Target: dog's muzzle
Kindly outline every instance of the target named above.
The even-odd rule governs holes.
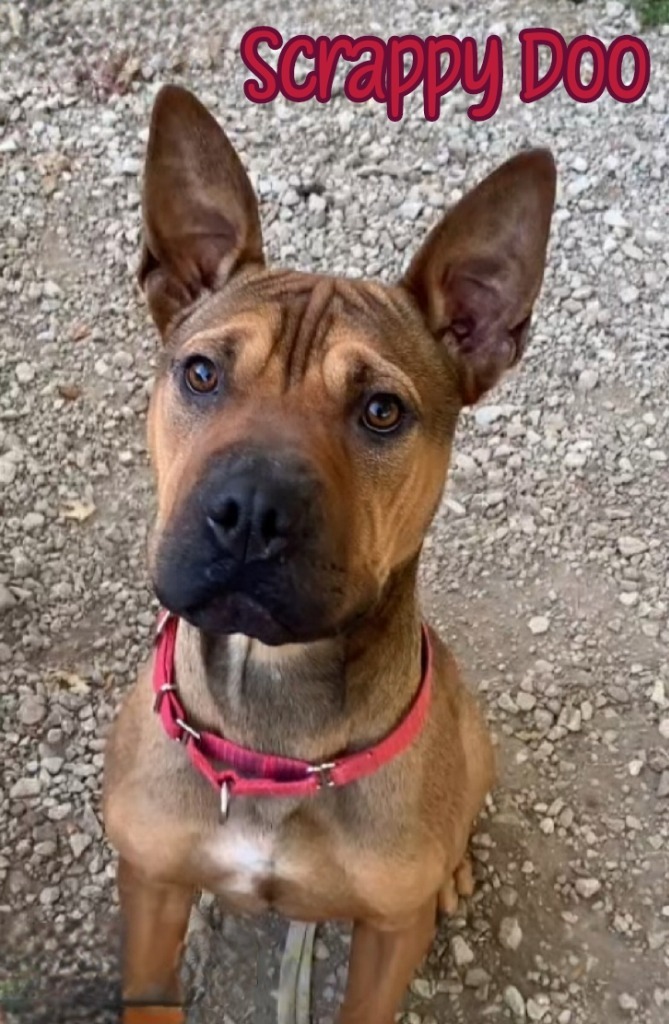
[[[325,523],[323,490],[310,468],[298,456],[254,451],[242,451],[212,460],[201,482],[192,490],[157,542],[154,572],[155,589],[164,606],[200,628],[217,633],[241,632],[272,644],[317,637],[332,616],[334,601],[340,601],[341,579],[328,578],[337,562]]]

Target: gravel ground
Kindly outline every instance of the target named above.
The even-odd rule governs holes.
[[[443,929],[409,1001],[406,1022],[542,1020],[546,1024],[658,1023],[669,1020],[669,546],[668,390],[669,386],[669,204],[668,199],[669,33],[645,34],[655,62],[650,90],[639,104],[576,106],[561,90],[531,107],[518,102],[517,31],[548,23],[569,36],[588,30],[606,40],[639,26],[623,3],[403,1],[401,27],[392,0],[376,0],[371,22],[357,3],[290,0],[274,18],[259,1],[85,0],[63,3],[0,4],[0,412],[0,764],[0,1004],[19,1022],[112,1022],[118,983],[113,858],[102,838],[98,795],[105,733],[119,698],[147,652],[155,611],[145,572],[146,525],[152,504],[143,433],[156,340],[133,284],[139,232],[138,178],[153,94],[161,81],[183,81],[211,104],[249,164],[260,195],[270,256],[290,265],[392,279],[445,205],[520,146],[547,143],[556,154],[562,178],[548,273],[530,352],[520,372],[462,424],[450,486],[427,544],[424,567],[425,603],[481,692],[502,750],[503,778],[474,844],[479,886],[475,897]],[[438,124],[425,124],[416,95],[402,124],[389,123],[381,107],[352,107],[340,92],[329,105],[252,107],[243,97],[238,42],[245,28],[270,22],[288,35],[408,31],[503,36],[508,84],[499,114],[481,125],[466,119],[467,95],[451,94]],[[205,906],[188,955],[194,1022],[271,1022],[284,925],[277,921],[238,923]],[[315,1021],[331,1023],[344,975],[345,932],[328,926],[317,940]]]

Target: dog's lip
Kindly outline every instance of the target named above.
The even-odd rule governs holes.
[[[261,634],[281,632],[286,637],[285,642],[290,642],[295,635],[293,630],[263,604],[246,593],[235,591],[228,591],[184,608],[180,613],[182,617],[196,625],[204,619],[211,623],[232,621],[233,625],[225,627],[221,632],[227,634],[242,632],[250,636]],[[239,628],[234,624],[236,619],[240,622]]]

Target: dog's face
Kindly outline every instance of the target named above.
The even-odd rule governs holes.
[[[546,151],[534,151],[511,160],[461,201],[430,235],[401,282],[394,287],[265,268],[257,205],[250,182],[224,133],[198,101],[183,89],[167,86],[156,99],[148,151],[144,195],[145,241],[140,278],[165,344],[149,414],[149,442],[158,484],[158,513],[151,545],[152,575],[162,604],[210,633],[245,633],[269,644],[315,640],[338,633],[375,606],[396,570],[415,559],[442,493],[458,411],[479,398],[521,355],[542,277],[555,187],[555,166]]]

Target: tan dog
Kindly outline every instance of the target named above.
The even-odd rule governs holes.
[[[432,631],[422,636],[415,582],[422,543],[443,491],[457,416],[520,359],[542,280],[555,190],[555,169],[551,154],[539,149],[515,156],[460,201],[432,231],[397,287],[265,268],[256,196],[231,144],[209,113],[186,90],[166,86],[156,99],[148,148],[144,194],[145,244],[140,277],[164,345],[149,415],[149,444],[157,478],[158,510],[151,546],[152,575],[159,600],[178,618],[173,678],[159,680],[149,662],[124,704],[108,744],[105,778],[105,828],[120,856],[119,885],[125,936],[123,976],[124,1022],[180,1021],[179,958],[195,893],[204,888],[241,911],[277,910],[296,920],[348,919],[354,922],[348,985],[340,1020],[346,1024],[389,1024],[433,937],[438,907],[451,911],[473,885],[466,851],[470,830],[494,778],[492,744],[475,702],[461,682],[452,656]],[[374,746],[404,728],[404,744],[385,764],[344,786],[319,767],[321,787],[304,795],[248,796],[231,784],[212,785],[193,762],[202,729],[254,750],[320,765]],[[189,723],[178,726],[183,743],[172,742],[154,708],[154,690],[172,682]],[[416,718],[420,694],[428,701],[425,721]]]

